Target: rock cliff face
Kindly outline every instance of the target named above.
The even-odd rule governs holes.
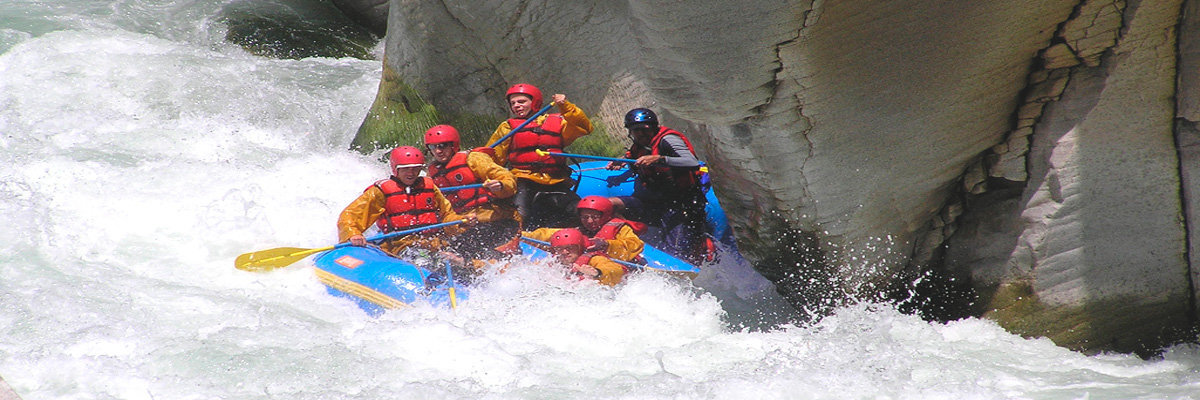
[[[916,292],[904,301],[933,317],[986,316],[1021,334],[1048,337],[1075,350],[1149,350],[1188,336],[1196,317],[1196,251],[1191,250],[1200,149],[1199,44],[1195,1],[994,0],[985,2],[864,0],[830,1],[632,1],[525,2],[390,0],[384,74],[394,74],[440,110],[504,115],[502,92],[513,82],[532,82],[548,93],[564,93],[614,133],[625,110],[646,105],[660,112],[668,125],[688,133],[713,168],[715,187],[747,256],[799,306],[820,308],[843,296],[879,299]]]

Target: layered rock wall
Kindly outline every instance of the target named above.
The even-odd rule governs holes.
[[[511,83],[532,82],[548,93],[563,93],[615,133],[624,110],[646,105],[663,114],[667,123],[688,133],[712,167],[716,190],[731,219],[743,251],[801,308],[846,295],[876,299],[909,288],[916,276],[953,277],[972,294],[970,314],[986,316],[1019,333],[1051,337],[1069,348],[1135,350],[1166,344],[1192,325],[1195,305],[1185,210],[1197,210],[1187,188],[1197,170],[1196,95],[1176,89],[1177,69],[1181,88],[1195,86],[1195,40],[1175,42],[1181,13],[1185,31],[1194,33],[1195,11],[1177,1],[893,1],[889,0],[689,2],[631,1],[527,2],[390,0],[385,67],[440,110],[504,115],[503,92]]]
[[[1142,350],[1141,340],[1148,337],[1178,338],[1190,323],[1192,294],[1180,191],[1179,160],[1172,131],[1175,104],[1176,26],[1181,3],[1165,2],[1084,2],[1059,29],[1051,45],[1042,51],[1014,127],[989,166],[994,177],[1024,183],[1023,190],[984,195],[968,212],[983,217],[960,223],[961,235],[951,238],[946,266],[968,273],[981,295],[977,310],[1014,330],[1048,336],[1070,347]]]

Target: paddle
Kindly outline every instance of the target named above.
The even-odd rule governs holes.
[[[487,147],[493,149],[501,143],[508,139],[531,122],[535,121],[537,117],[549,110],[554,105],[552,101],[538,111],[516,127],[511,130],[510,132]]]
[[[454,186],[439,188],[440,191],[444,192],[448,192],[467,189],[478,188],[482,187],[484,185],[481,183],[477,184],[471,184],[458,186]]]
[[[598,156],[572,153],[550,152],[539,149],[534,151],[539,155],[544,156],[548,155],[560,157],[571,157],[576,158],[597,160],[618,162],[629,163],[633,163],[637,161],[636,159],[617,158],[611,157]]]
[[[446,273],[446,277],[449,285],[448,289],[450,304],[452,309],[456,309],[457,306],[456,301],[456,285],[452,273],[452,267],[450,261],[445,261],[444,265]]]
[[[329,250],[350,246],[350,242],[344,242],[337,245],[315,249],[309,249],[288,247],[278,248],[243,254],[235,258],[235,268],[242,270],[256,272],[268,271],[279,268],[285,267],[312,254]],[[462,220],[441,223],[379,235],[365,239],[372,242],[381,241],[395,237],[458,224],[463,222]]]
[[[610,258],[610,260],[622,265],[633,268],[640,269],[646,268],[646,266],[638,264],[616,259]],[[551,243],[544,241],[538,240],[533,238],[522,236],[521,239],[531,243],[549,247]]]
[[[637,160],[635,159],[619,158],[572,153],[550,152],[539,149],[534,151],[539,155],[543,156],[547,155],[561,157],[568,157],[606,161],[634,164]],[[709,172],[705,162],[701,161],[700,163],[700,171],[705,173]]]

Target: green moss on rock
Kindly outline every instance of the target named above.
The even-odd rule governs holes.
[[[623,157],[627,147],[615,137],[607,133],[603,125],[593,123],[594,129],[592,133],[578,139],[564,150],[572,153],[593,155],[609,157]]]
[[[500,117],[465,113],[453,114],[441,114],[433,106],[424,101],[413,88],[404,83],[396,72],[385,64],[377,95],[350,147],[364,153],[369,153],[377,149],[387,149],[401,145],[421,146],[424,131],[436,124],[448,124],[454,126],[460,133],[464,149],[487,146],[488,140],[496,128],[504,119]],[[604,132],[600,126],[593,133],[574,142],[566,151],[578,153],[614,157],[623,155],[624,147],[620,141]]]
[[[403,82],[395,71],[385,65],[376,98],[351,144],[350,148],[365,153],[369,153],[378,148],[389,148],[401,145],[418,145],[423,139],[423,133],[430,127],[439,123],[439,115],[435,108],[421,99],[414,89]]]
[[[1015,281],[1003,284],[981,297],[989,300],[982,305],[981,315],[996,321],[1007,330],[1028,337],[1047,337],[1060,346],[1090,354],[1106,351],[1130,352],[1149,357],[1160,348],[1196,337],[1191,322],[1187,317],[1186,302],[1147,303],[1134,297],[1092,301],[1076,306],[1054,306],[1041,301],[1029,281]]]
[[[460,133],[463,149],[487,146],[487,141],[496,128],[503,119],[496,116],[489,116],[473,114],[451,114],[445,116],[442,123],[448,124],[454,126]]]

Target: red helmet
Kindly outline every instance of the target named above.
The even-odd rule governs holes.
[[[550,243],[551,247],[560,247],[572,245],[579,245],[583,249],[587,248],[588,237],[586,236],[579,230],[574,228],[566,228],[555,232],[550,239]]]
[[[390,156],[390,161],[392,172],[395,173],[397,168],[420,166],[425,166],[425,158],[420,149],[412,146],[400,146],[391,151]]]
[[[538,109],[542,106],[543,98],[541,91],[533,85],[521,83],[514,85],[507,90],[505,97],[506,100],[515,94],[523,94],[531,97],[534,109]]]
[[[612,219],[614,208],[612,202],[607,197],[596,195],[591,195],[585,197],[580,200],[577,206],[578,210],[588,209],[597,211],[601,213],[604,220]]]
[[[443,124],[434,126],[427,130],[424,135],[425,146],[442,143],[453,143],[453,147],[458,148],[460,144],[460,136],[457,130],[452,126]]]

